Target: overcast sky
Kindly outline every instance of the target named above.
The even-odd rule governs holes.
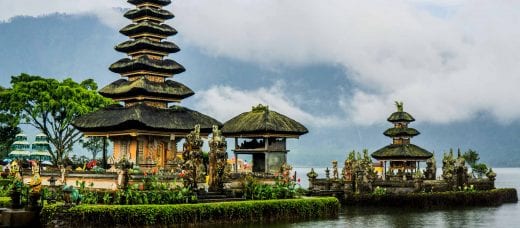
[[[386,118],[395,108],[392,103],[396,100],[404,101],[406,109],[420,122],[434,126],[446,126],[474,121],[483,116],[500,126],[513,126],[520,122],[520,93],[516,91],[520,83],[520,1],[493,0],[433,0],[429,1],[409,0],[369,0],[363,1],[333,0],[175,0],[167,8],[177,16],[169,22],[180,33],[172,40],[182,45],[185,61],[208,71],[218,69],[219,74],[210,79],[188,79],[188,86],[197,88],[195,96],[187,103],[193,108],[224,121],[259,103],[268,104],[271,108],[301,121],[316,131],[349,127],[386,126]],[[14,24],[16,16],[30,16],[44,19],[58,13],[80,17],[93,17],[120,42],[124,40],[116,31],[129,22],[121,14],[132,5],[120,0],[0,0],[0,20],[5,24]],[[118,78],[94,77],[102,84]],[[2,75],[2,85],[7,86],[9,75]],[[184,64],[192,74],[200,72]],[[112,50],[105,50],[115,56],[123,57]],[[116,42],[102,45],[114,46]],[[118,57],[110,57],[114,63]],[[109,73],[105,66],[101,70]]]

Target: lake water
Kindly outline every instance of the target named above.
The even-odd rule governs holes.
[[[456,209],[440,210],[426,210],[401,208],[350,207],[342,208],[339,218],[335,219],[295,222],[288,222],[263,224],[233,225],[211,225],[212,228],[221,227],[291,227],[325,228],[326,227],[498,227],[502,228],[511,227],[520,227],[520,204],[505,204],[497,207],[472,207]],[[497,168],[493,170],[497,173],[496,187],[516,188],[520,193],[520,168]],[[300,177],[302,186],[307,187],[308,185],[305,174],[311,169],[308,168],[295,168],[298,177]],[[320,177],[324,177],[323,169],[314,169],[319,173]]]

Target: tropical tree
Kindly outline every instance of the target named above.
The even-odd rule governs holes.
[[[70,124],[74,119],[80,116],[110,104],[111,100],[105,98],[97,93],[97,84],[91,79],[86,80],[78,83],[69,78],[62,81],[50,78],[46,78],[24,74],[20,75],[11,77],[11,87],[0,92],[0,108],[3,112],[13,116],[15,121],[30,124],[48,136],[51,147],[49,150],[54,164],[61,164],[63,160],[72,150],[74,143],[81,139],[82,134]]]
[[[13,144],[15,140],[15,136],[21,132],[20,128],[16,126],[16,121],[14,117],[6,112],[0,111],[0,157],[4,157],[7,156],[12,144]],[[0,93],[5,90],[4,88],[0,86]]]
[[[488,171],[488,168],[486,164],[477,162],[480,160],[479,154],[477,151],[470,149],[469,150],[465,152],[462,156],[468,164],[472,169],[472,173],[474,177],[478,178],[482,178]]]
[[[475,166],[475,165],[479,159],[480,159],[479,154],[477,151],[470,149],[468,151],[464,152],[462,156],[465,160],[470,166],[471,167]]]
[[[103,151],[104,141],[103,143],[104,137],[89,137],[88,139],[84,140],[80,140],[81,145],[82,143],[83,148],[87,149],[92,155],[92,159],[95,160],[99,152]]]

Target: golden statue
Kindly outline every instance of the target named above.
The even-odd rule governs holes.
[[[11,175],[14,176],[14,179],[20,181],[22,181],[22,178],[20,174],[20,167],[17,161],[16,160],[11,163]]]
[[[41,180],[38,162],[34,161],[32,163],[32,173],[33,175],[29,183],[30,188],[31,187],[33,195],[35,193],[39,193],[41,190]]]

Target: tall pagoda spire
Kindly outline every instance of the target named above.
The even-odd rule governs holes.
[[[403,106],[403,102],[396,102],[397,112],[392,113],[387,120],[395,125],[394,127],[386,130],[383,134],[393,139],[393,143],[398,145],[402,144],[407,145],[405,144],[410,144],[410,140],[411,138],[420,134],[420,132],[413,128],[409,128],[408,125],[411,122],[416,121],[411,115],[404,111]]]
[[[167,108],[169,102],[180,102],[181,100],[194,94],[191,89],[180,83],[166,79],[172,77],[185,71],[185,67],[173,60],[165,58],[170,54],[178,52],[181,49],[175,44],[164,39],[177,34],[176,30],[163,22],[174,17],[172,13],[162,8],[170,4],[171,0],[129,0],[128,2],[136,6],[136,8],[128,11],[124,16],[134,22],[119,30],[122,34],[127,36],[131,39],[116,45],[115,50],[128,54],[128,58],[124,58],[112,64],[109,68],[112,72],[117,73],[126,78],[116,81],[102,89],[100,93],[105,96],[119,101],[123,101],[127,107],[137,104],[144,104],[160,108]]]
[[[392,144],[382,148],[373,153],[371,157],[381,160],[408,159],[417,159],[421,160],[430,158],[433,154],[420,147],[415,145],[410,142],[411,138],[420,134],[420,132],[413,128],[408,127],[408,124],[416,120],[410,114],[404,111],[403,102],[395,102],[397,109],[398,110],[390,115],[387,120],[392,123],[394,127],[387,129],[383,134],[388,137],[392,138]]]
[[[180,48],[175,44],[164,39],[177,34],[176,30],[163,22],[175,16],[163,8],[172,2],[169,0],[127,0],[136,7],[126,12],[124,16],[133,22],[119,31],[131,39],[116,45],[115,50],[126,54],[129,56],[114,63],[109,67],[110,71],[120,74],[122,78],[109,84],[98,92],[104,96],[124,104],[116,104],[85,115],[76,119],[73,124],[87,136],[101,136],[109,138],[113,143],[113,155],[116,160],[127,159],[134,163],[144,167],[167,167],[172,165],[177,155],[177,143],[194,129],[194,125],[200,125],[201,135],[208,135],[214,125],[221,126],[220,122],[199,112],[169,103],[176,102],[195,94],[190,88],[172,79],[174,75],[182,73],[186,69],[180,64],[166,57],[170,54],[178,52]]]

